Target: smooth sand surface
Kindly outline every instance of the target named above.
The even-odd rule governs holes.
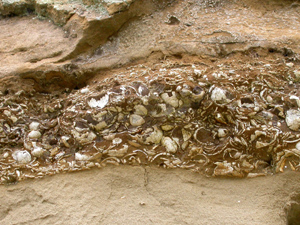
[[[273,225],[286,224],[286,218],[284,207],[289,200],[292,193],[299,191],[300,187],[300,174],[291,172],[271,176],[248,179],[212,178],[207,178],[199,174],[184,170],[169,170],[152,167],[109,166],[105,168],[73,173],[57,175],[40,179],[23,181],[15,185],[1,186],[0,219],[0,224],[144,224],[214,224]]]

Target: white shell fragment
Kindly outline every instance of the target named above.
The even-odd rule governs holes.
[[[286,121],[287,125],[291,130],[298,131],[300,127],[300,111],[292,109],[290,110],[288,110],[286,114]]]
[[[138,115],[134,114],[132,115],[130,115],[130,124],[133,126],[139,126],[145,123],[145,120],[143,119],[144,118]]]
[[[34,148],[31,152],[32,155],[36,157],[40,157],[44,154],[45,150],[42,148],[37,146],[35,147]]]
[[[163,132],[157,128],[155,127],[153,132],[151,133],[149,137],[146,138],[146,143],[152,143],[159,144],[163,136]]]
[[[41,123],[36,122],[32,122],[31,124],[30,122],[29,128],[31,131],[36,130],[38,130],[38,128],[40,124]]]
[[[80,153],[75,153],[75,160],[82,161],[86,161],[90,159],[90,156],[85,155]]]
[[[34,130],[32,131],[28,134],[28,137],[31,139],[37,139],[41,137],[41,133],[38,131]]]
[[[115,145],[121,144],[122,143],[122,139],[120,138],[116,138],[112,140],[112,143]]]
[[[163,137],[162,140],[162,144],[166,149],[167,152],[172,153],[176,153],[178,148],[176,142],[169,137]]]
[[[81,134],[75,130],[72,130],[71,132],[76,140],[82,144],[88,143],[92,141],[97,137],[95,133],[91,132],[88,132]]]
[[[84,88],[79,91],[83,94],[87,94],[89,92],[89,88]]]
[[[12,154],[14,161],[15,159],[17,163],[26,164],[30,162],[31,162],[31,155],[28,151],[24,150],[25,151],[18,150],[16,151]]]
[[[148,114],[148,110],[142,105],[136,105],[134,106],[135,112],[135,114],[143,116],[146,116]]]
[[[223,138],[227,136],[227,130],[223,128],[219,128],[218,131],[218,136],[219,138]]]
[[[165,102],[166,103],[176,108],[179,106],[179,101],[176,96],[176,93],[173,91],[171,96],[170,97],[168,93],[163,93],[161,96],[161,97]]]
[[[299,141],[296,145],[296,149],[300,151],[300,143]]]
[[[122,157],[126,154],[128,149],[128,145],[123,145],[123,147],[119,149],[113,149],[108,151],[108,155],[112,157]]]
[[[100,108],[100,109],[105,107],[108,104],[109,100],[109,96],[108,94],[104,96],[99,100],[97,101],[96,99],[92,98],[88,103],[88,105],[92,108],[96,108],[96,107]]]
[[[94,126],[97,131],[99,131],[105,128],[106,126],[107,128],[107,125],[105,121],[102,121],[100,122],[96,125]]]
[[[168,125],[163,125],[161,126],[162,130],[167,131],[169,131],[173,129],[175,127],[172,125],[166,124]]]
[[[222,104],[226,104],[230,102],[231,102],[231,100],[227,98],[226,93],[226,91],[220,88],[217,87],[212,91],[211,98],[215,103]]]

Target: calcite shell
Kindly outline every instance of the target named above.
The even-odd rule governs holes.
[[[43,148],[39,147],[35,147],[31,152],[32,155],[36,157],[41,157],[44,153],[45,150]]]
[[[145,120],[143,119],[144,118],[138,115],[134,114],[130,116],[130,124],[133,126],[139,126],[145,123]]]
[[[120,138],[114,138],[112,141],[113,144],[116,145],[121,144],[122,143],[122,139]]]
[[[231,163],[227,163],[226,161],[224,162],[218,162],[214,163],[218,166],[214,169],[214,175],[217,176],[222,176],[231,175],[233,171],[234,171],[232,166]]]
[[[103,129],[107,127],[107,123],[104,121],[99,122],[97,125],[94,126],[97,131],[101,131]]]
[[[82,161],[86,161],[90,159],[90,156],[85,155],[80,153],[75,153],[75,160]]]
[[[221,129],[218,129],[218,137],[221,138],[228,136],[227,135],[227,130],[223,128],[219,128]]]
[[[37,139],[41,137],[41,133],[39,131],[33,130],[28,134],[28,137],[31,139]]]
[[[143,116],[146,116],[148,114],[148,110],[142,105],[136,105],[134,106],[135,112],[135,114]]]
[[[72,130],[71,132],[76,140],[82,144],[84,144],[94,140],[97,137],[95,133],[91,132],[88,132],[81,134],[75,130]]]
[[[29,126],[29,128],[31,131],[36,130],[37,131],[40,124],[41,123],[36,122],[32,122]]]
[[[162,140],[162,144],[166,149],[167,152],[172,153],[176,153],[178,148],[176,142],[169,137],[163,137]]]
[[[123,145],[123,148],[117,149],[113,149],[108,151],[108,155],[112,157],[122,157],[127,153],[128,149],[128,145]]]
[[[36,157],[40,157],[44,154],[45,150],[43,148],[36,145],[36,142],[33,142],[32,144],[33,146],[33,150],[31,152],[32,155]]]
[[[212,91],[211,98],[215,103],[221,104],[225,104],[230,102],[230,98],[229,100],[226,95],[226,90],[224,90],[220,88],[217,87]]]
[[[96,108],[96,107],[100,108],[100,109],[105,107],[108,104],[109,100],[109,95],[107,95],[103,96],[100,100],[97,101],[96,99],[92,98],[88,103],[88,105],[92,108]]]
[[[31,155],[28,151],[24,150],[25,151],[19,150],[15,151],[12,155],[14,160],[17,160],[15,161],[22,164],[26,164],[30,162],[31,162]]]
[[[300,127],[300,111],[292,109],[290,110],[288,110],[286,114],[286,121],[287,125],[291,130],[298,131]]]
[[[155,127],[153,132],[151,133],[149,137],[146,138],[146,143],[150,143],[159,144],[163,136],[163,132],[157,128]]]
[[[162,130],[167,131],[169,131],[173,129],[175,127],[172,125],[170,125],[166,124],[168,125],[163,125],[161,126]]]
[[[179,101],[176,96],[176,93],[173,91],[171,96],[170,97],[168,93],[163,93],[161,96],[161,97],[165,102],[166,103],[176,108],[179,106]]]

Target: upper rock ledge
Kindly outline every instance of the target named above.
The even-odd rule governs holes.
[[[44,87],[52,83],[70,87],[81,86],[87,79],[105,69],[123,65],[139,59],[154,59],[158,60],[171,56],[182,58],[186,56],[193,56],[215,60],[239,52],[255,57],[263,57],[270,52],[279,53],[290,60],[297,59],[300,52],[299,43],[300,38],[298,30],[300,26],[299,19],[300,8],[298,3],[291,0],[282,1],[276,0],[244,0],[240,1],[218,0],[151,0],[80,0],[63,0],[57,1],[43,0],[0,0],[0,30],[5,32],[0,33],[0,68],[0,83],[3,76],[19,77],[32,79]],[[15,15],[30,15],[27,17],[11,17]]]
[[[91,17],[103,18],[121,11],[125,11],[136,0],[60,0],[56,1],[50,0],[2,0],[0,3],[0,15],[6,16],[17,15],[26,15],[34,12],[40,16],[49,18],[53,20],[55,24],[61,25],[65,25],[70,17],[75,14],[78,14],[85,17]]]

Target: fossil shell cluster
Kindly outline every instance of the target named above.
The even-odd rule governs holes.
[[[215,66],[173,63],[167,61],[149,67],[145,65],[131,66],[124,70],[116,70],[107,78],[95,81],[81,90],[68,90],[47,94],[33,92],[23,92],[0,94],[0,173],[2,183],[29,178],[36,178],[51,174],[81,170],[113,164],[147,165],[152,164],[168,168],[181,168],[190,169],[211,176],[253,177],[282,171],[286,168],[299,171],[300,144],[299,75],[295,66],[287,66],[282,61],[269,67],[266,63],[244,64],[234,71],[231,65],[223,64]]]

